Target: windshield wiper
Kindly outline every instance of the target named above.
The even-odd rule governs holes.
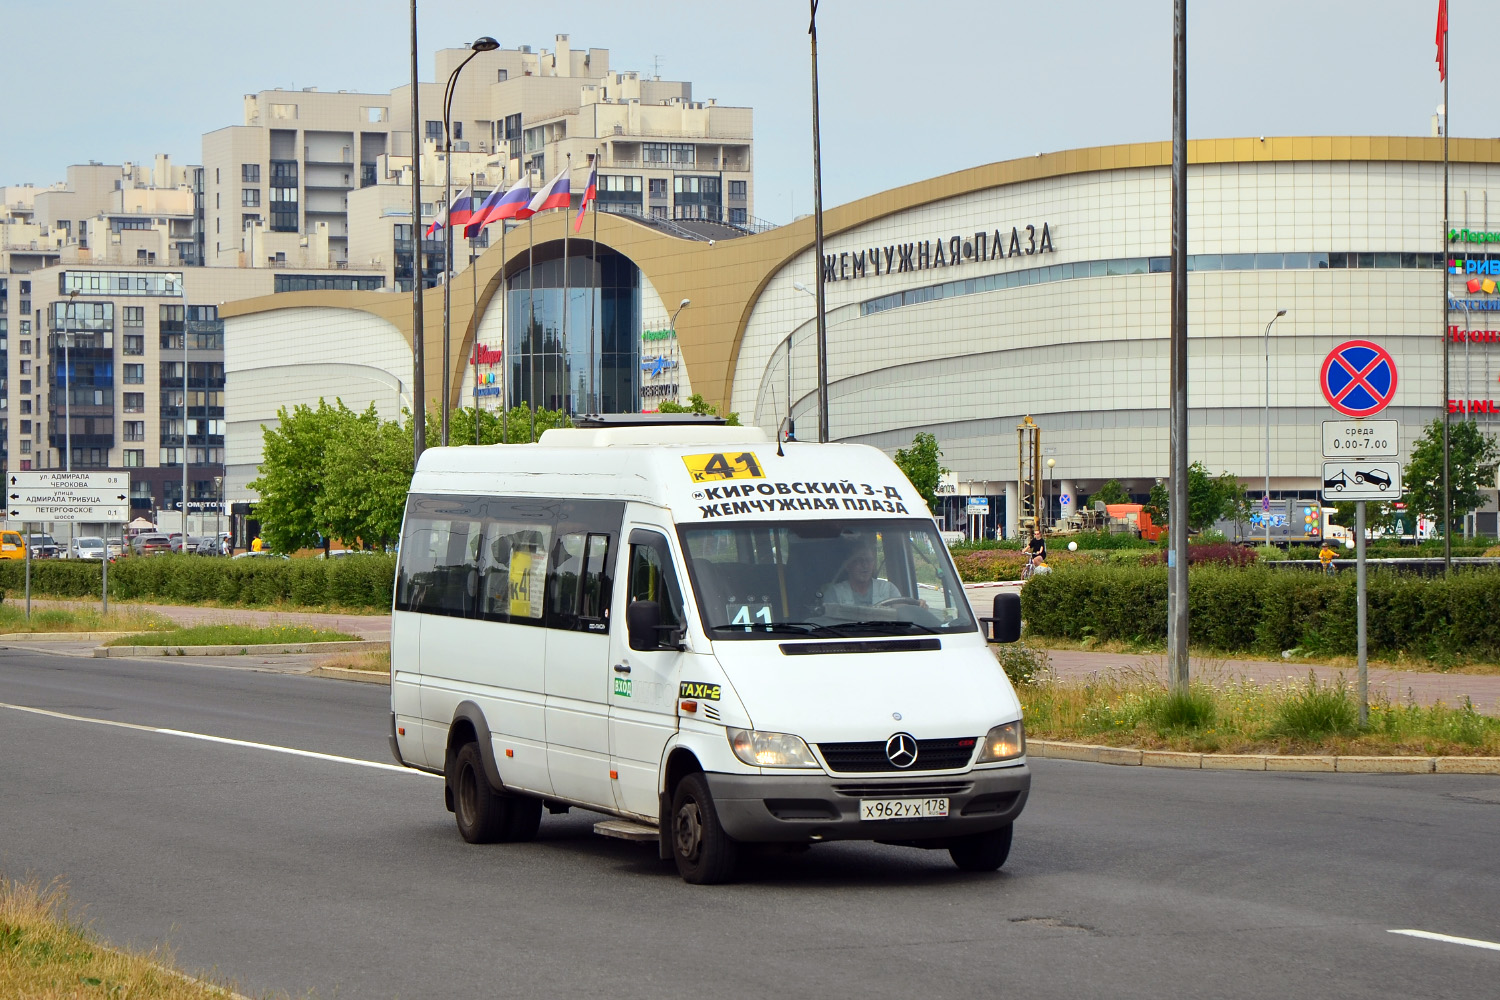
[[[709,631],[733,631],[751,634],[758,633],[806,635],[818,632],[834,632],[832,627],[810,622],[790,622],[783,621],[770,623],[759,622],[747,625],[741,624],[721,624],[709,626]]]
[[[941,634],[940,630],[915,622],[907,620],[881,620],[877,619],[848,622],[838,622],[829,628],[840,630],[848,629],[869,630],[892,628],[914,630],[929,634]]]

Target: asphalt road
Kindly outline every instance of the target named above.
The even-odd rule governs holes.
[[[1389,934],[1403,928],[1500,941],[1500,780],[1482,776],[1377,776],[1175,771],[1035,760],[1035,787],[1006,869],[992,877],[959,874],[943,853],[857,844],[827,844],[802,855],[757,858],[738,885],[689,887],[650,848],[594,837],[590,814],[546,817],[537,843],[473,848],[460,841],[432,776],[144,730],[83,722],[0,707],[0,872],[68,880],[72,898],[110,941],[142,947],[166,941],[186,969],[215,970],[247,990],[353,998],[728,995],[876,997],[1361,997],[1394,995],[1493,998],[1500,978],[1500,952]],[[191,663],[85,659],[0,650],[0,703],[386,763],[384,687]]]

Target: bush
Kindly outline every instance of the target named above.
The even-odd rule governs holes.
[[[227,605],[291,604],[314,607],[389,608],[392,601],[396,557],[383,554],[351,556],[331,560],[262,558],[235,560],[175,554],[125,558],[109,565],[109,595],[122,599],[161,599],[186,602],[216,602]],[[44,560],[32,563],[32,592],[57,597],[92,597],[100,594],[100,565],[92,561]],[[17,593],[24,587],[24,563],[16,560],[0,561],[0,586]]]
[[[1272,734],[1301,739],[1316,740],[1328,735],[1353,734],[1358,728],[1358,709],[1346,685],[1342,683],[1320,685],[1311,671],[1307,687],[1294,689],[1278,704]]]
[[[1325,654],[1352,655],[1356,652],[1355,574],[1324,575],[1281,571],[1255,566],[1238,569],[1209,564],[1194,568],[1189,577],[1190,639],[1194,646],[1230,653],[1254,653],[1273,656],[1298,647]],[[1378,655],[1407,654],[1430,659],[1500,659],[1500,569],[1458,569],[1448,578],[1407,575],[1373,569],[1368,576],[1369,650]],[[1153,644],[1165,641],[1167,581],[1165,567],[1109,563],[1073,563],[1031,580],[1022,591],[1023,617],[1031,635],[1080,641],[1086,638]]]
[[[1239,567],[1246,566],[1256,562],[1258,553],[1253,549],[1222,541],[1190,545],[1188,549],[1189,566],[1213,563]],[[1165,565],[1167,561],[1167,551],[1159,550],[1144,557],[1141,562],[1146,565]]]
[[[1049,665],[1049,657],[1045,650],[1032,648],[1019,642],[994,645],[996,656],[1011,683],[1018,688],[1038,683],[1047,676]]]

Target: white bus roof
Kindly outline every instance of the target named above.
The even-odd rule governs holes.
[[[432,448],[424,451],[411,487],[412,493],[462,495],[526,496],[637,501],[670,509],[678,523],[796,518],[857,517],[930,517],[924,502],[890,458],[872,446],[789,442],[778,457],[776,443],[757,427],[673,426],[548,430],[536,444]]]

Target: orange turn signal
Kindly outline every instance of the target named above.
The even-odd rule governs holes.
[[[507,748],[505,753],[508,758],[513,758],[514,754],[513,749]]]
[[[398,727],[398,735],[405,735],[405,727]]]
[[[687,712],[696,712],[698,706],[696,701],[690,700],[683,700],[680,704],[681,710]]]
[[[618,771],[612,769],[609,773],[611,780],[618,780]]]

